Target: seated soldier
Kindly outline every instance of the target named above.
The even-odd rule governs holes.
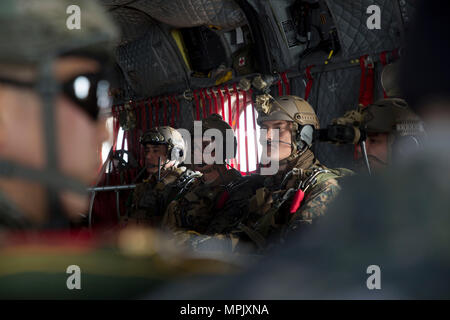
[[[319,129],[319,122],[313,108],[304,100],[295,96],[284,96],[274,99],[269,96],[263,96],[258,99],[258,124],[267,131],[262,131],[261,137],[268,142],[263,144],[263,151],[269,161],[279,163],[278,171],[273,175],[256,175],[249,178],[249,183],[245,185],[239,191],[234,192],[224,216],[233,216],[234,223],[232,227],[222,224],[225,228],[213,230],[218,233],[232,233],[239,236],[240,240],[248,239],[257,245],[259,249],[265,249],[269,243],[273,243],[285,238],[287,234],[293,231],[297,232],[306,226],[314,223],[315,219],[323,215],[331,201],[335,198],[340,189],[337,179],[343,176],[353,174],[349,169],[328,169],[318,161],[311,150],[314,129]]]
[[[241,174],[236,170],[232,168],[227,168],[226,160],[235,157],[237,147],[237,143],[233,132],[233,140],[227,141],[227,130],[231,134],[233,129],[217,114],[212,114],[207,118],[202,120],[201,139],[196,139],[193,127],[191,130],[192,145],[194,151],[193,168],[201,172],[203,177],[194,181],[187,192],[181,197],[170,204],[164,218],[163,224],[166,228],[174,230],[188,230],[203,233],[207,230],[208,226],[215,217],[215,213],[223,207],[229,197],[229,188],[236,180],[241,178]],[[214,140],[218,143],[215,148],[211,150],[211,158],[216,161],[208,164],[204,157],[206,148],[213,148],[211,144]],[[210,129],[216,129],[216,135],[212,134],[210,138],[203,134]],[[229,155],[226,154],[227,146],[228,141],[230,145],[228,149],[232,151]],[[223,157],[218,153],[216,149],[221,149]],[[198,158],[202,163],[195,163]],[[218,147],[221,143],[222,148]]]
[[[411,153],[418,151],[421,147],[425,133],[421,120],[408,106],[405,100],[398,98],[387,98],[376,102],[368,106],[362,110],[362,128],[367,133],[366,144],[367,157],[372,171],[377,171],[385,168],[392,163],[406,160]],[[361,147],[358,147],[358,159],[362,159]]]
[[[218,209],[204,234],[178,234],[178,237],[198,250],[225,250],[244,253],[264,250],[271,244],[285,238],[289,232],[295,231],[313,223],[316,218],[324,214],[329,204],[336,196],[340,189],[338,178],[352,174],[348,169],[329,169],[319,163],[310,149],[312,145],[313,130],[319,128],[318,120],[312,107],[303,99],[293,96],[286,96],[275,99],[266,99],[264,111],[259,108],[258,124],[267,131],[265,149],[265,153],[270,160],[279,164],[278,171],[273,175],[255,175],[245,177],[229,186],[229,199],[222,209]],[[275,132],[279,133],[277,138]]]
[[[173,128],[166,126],[153,128],[141,136],[140,143],[145,147],[145,164],[149,176],[140,184],[138,184],[132,195],[132,203],[129,209],[129,216],[125,220],[132,220],[137,223],[143,223],[152,226],[159,226],[162,218],[167,206],[183,189],[186,183],[201,175],[188,170],[184,166],[178,167],[178,165],[185,160],[185,144],[183,138],[179,132]]]

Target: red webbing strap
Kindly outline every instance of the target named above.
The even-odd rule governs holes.
[[[152,99],[153,104],[155,107],[155,125],[153,126],[158,127],[159,125],[159,97]]]
[[[116,151],[118,135],[119,130],[120,126],[119,121],[119,106],[115,106],[114,108],[113,106],[113,151]]]
[[[250,88],[249,93],[251,105],[252,114],[253,124],[253,128],[254,136],[253,134],[255,147],[256,157],[256,165],[258,169],[259,159],[259,154],[257,136],[256,131],[257,133],[256,122],[256,114],[252,97],[253,93],[251,89]]]
[[[395,60],[399,59],[400,57],[399,48],[397,48],[393,50],[392,53],[392,59]]]
[[[212,114],[212,100],[209,94],[208,95],[208,91],[205,87],[204,92],[204,94],[206,98],[208,101],[209,108],[206,110],[209,110],[209,115]]]
[[[138,144],[138,129],[137,125],[135,125],[131,132],[133,134],[130,134],[128,141],[128,147],[131,152],[131,154],[136,160],[140,159],[139,155]],[[133,107],[132,109],[135,114],[135,119],[137,119],[138,107],[136,102],[133,102]],[[132,181],[134,179],[135,171],[134,169],[130,169],[130,176],[129,174],[130,181],[127,181],[127,183]]]
[[[285,88],[286,95],[290,95],[290,84],[288,79],[287,76],[286,72],[282,72],[284,73],[281,73],[281,75]]]
[[[118,137],[120,126],[119,118],[120,106],[116,106],[113,110],[115,110],[113,114],[113,152],[115,153],[117,149]],[[114,161],[111,161],[112,165],[112,171],[110,174],[111,179],[114,179],[116,175],[116,166]]]
[[[316,65],[311,65],[307,67],[305,71],[307,79],[307,81],[305,89],[305,94],[304,99],[307,100],[310,94],[314,80],[311,74],[311,69]]]
[[[219,113],[218,110],[218,106],[217,97],[213,89],[214,88],[210,88],[210,95],[212,98],[214,105],[214,113],[218,114]]]
[[[224,97],[222,91],[220,87],[218,87],[218,91],[220,100],[221,110],[222,117],[226,122],[225,118],[225,114],[224,101]]]
[[[383,67],[386,65],[387,65],[387,52],[385,51],[380,54],[380,61]],[[383,87],[383,92],[384,98],[387,98],[387,95]]]
[[[225,115],[223,120],[228,121],[229,125],[233,128],[232,117],[232,113],[231,96],[228,86],[227,85],[223,88],[225,88],[225,94],[227,98],[228,106],[228,119],[225,119]],[[231,163],[231,167],[234,168],[236,167],[236,159],[232,159]]]
[[[233,87],[234,91],[236,95],[236,127],[238,146],[237,150],[238,155],[237,160],[238,158],[237,165],[238,171],[242,171],[240,169],[240,157],[241,155],[239,151],[239,140],[240,142],[239,136],[240,138],[239,126],[240,106],[239,96],[239,92],[237,88],[237,84],[235,83],[234,82]]]
[[[207,117],[206,106],[206,102],[204,94],[205,89],[201,89],[200,92],[200,97],[203,108],[202,114],[202,118],[206,118]]]
[[[176,122],[176,126],[179,127],[180,123],[180,104],[178,100],[174,94],[173,100],[174,99],[176,106],[177,118]]]
[[[250,172],[249,171],[249,165],[248,152],[248,148],[247,121],[247,92],[245,91],[243,91],[243,102],[244,114],[244,118],[245,126],[244,124],[245,140],[245,151],[246,169],[246,173]]]
[[[163,98],[162,96],[163,108],[163,125],[166,126],[167,126],[167,98],[165,95]]]
[[[147,106],[149,111],[149,126],[148,130],[149,129],[153,127],[153,114],[151,98],[149,98],[147,102]]]
[[[298,189],[295,194],[293,199],[291,203],[290,210],[290,214],[292,214],[296,213],[302,202],[304,198],[304,191],[300,189]]]
[[[124,150],[125,144],[125,142],[127,138],[128,131],[124,130],[123,133],[122,139],[122,143],[121,150]],[[119,183],[117,184],[121,184],[120,179],[120,175],[118,171],[117,175],[117,179],[118,177]],[[126,176],[126,172],[125,170],[125,174]]]
[[[361,77],[360,85],[359,100],[359,104],[361,104],[365,107],[373,102],[373,98],[374,76],[374,67],[372,62],[369,66],[368,62],[367,64],[368,55],[360,57]]]
[[[278,89],[278,95],[281,96],[283,95],[283,89],[282,84],[280,79],[277,83]]]
[[[145,132],[147,130],[146,125],[146,119],[145,106],[145,102],[142,100],[140,103],[140,111],[141,117],[140,121],[141,127],[142,132]]]
[[[197,95],[197,90],[194,90],[193,93],[194,98],[196,107],[196,120],[199,121],[200,119],[200,110],[199,112],[200,107],[199,103],[199,99]]]
[[[174,95],[170,96],[169,97],[170,106],[171,114],[171,122],[170,126],[174,128],[175,126],[175,112],[176,112],[175,108],[176,104],[174,100],[175,100]]]

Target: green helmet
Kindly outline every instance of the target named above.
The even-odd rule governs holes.
[[[166,125],[161,127],[155,127],[144,133],[140,138],[140,143],[144,146],[148,144],[155,145],[167,145],[167,157],[169,161],[175,160],[180,163],[184,161],[186,154],[185,150],[186,148],[184,140],[181,134],[175,129]]]
[[[280,96],[275,99],[267,95],[257,96],[258,125],[262,125],[263,122],[268,121],[281,120],[293,122],[292,131],[292,152],[290,158],[294,158],[302,151],[312,146],[313,136],[314,129],[319,129],[320,127],[319,121],[315,112],[311,105],[305,100],[299,97],[290,95],[286,96]]]
[[[362,110],[363,119],[362,126],[367,133],[388,133],[388,161],[392,162],[393,159],[401,157],[403,153],[420,149],[423,143],[425,132],[422,121],[409,107],[407,103],[403,99],[395,98],[389,98],[380,100]]]
[[[422,122],[420,119],[409,107],[405,100],[397,98],[386,98],[378,101],[368,106],[362,110],[363,118],[363,127],[367,132],[380,133],[391,133],[396,132],[401,135],[415,135],[423,133]]]
[[[101,7],[93,0],[41,0],[37,1],[23,0],[1,0],[0,5],[0,32],[2,41],[0,43],[0,63],[5,64],[33,65],[38,64],[47,57],[51,58],[60,54],[81,50],[88,53],[97,54],[107,54],[112,52],[113,45],[118,35],[117,29]],[[73,13],[77,14],[78,7],[80,11],[80,29],[69,29]]]

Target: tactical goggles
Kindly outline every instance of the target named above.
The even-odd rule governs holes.
[[[92,119],[95,121],[99,118],[100,112],[108,110],[111,106],[111,98],[109,95],[110,82],[100,73],[87,73],[83,74],[80,74],[62,83],[61,88],[62,93],[74,103]],[[12,79],[0,77],[0,83],[18,87],[32,89],[36,87],[36,82],[28,82]]]

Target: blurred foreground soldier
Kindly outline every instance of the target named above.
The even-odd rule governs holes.
[[[87,233],[79,233],[75,236],[67,231],[52,229],[68,226],[60,209],[68,213],[68,218],[85,209],[85,187],[97,173],[97,146],[107,136],[103,124],[98,121],[99,109],[109,107],[108,83],[104,76],[104,63],[108,60],[109,45],[115,38],[115,28],[101,8],[93,0],[43,0],[39,1],[21,0],[5,0],[0,2],[0,157],[0,224],[3,230],[0,234],[0,299],[15,299],[134,298],[166,281],[188,274],[224,272],[233,269],[234,265],[209,259],[196,260],[187,250],[180,252],[160,234],[154,231],[128,228],[117,234],[96,238]],[[67,7],[77,4],[81,10],[81,29],[69,30],[66,25]],[[11,228],[45,226],[45,231],[12,232]],[[53,200],[61,200],[61,206],[54,205]]]
[[[202,173],[202,177],[193,182],[186,193],[175,201],[170,204],[165,215],[164,222],[164,226],[169,229],[178,230],[180,229],[205,233],[218,212],[222,209],[230,196],[230,188],[235,182],[241,178],[241,174],[236,170],[232,168],[227,168],[227,160],[234,158],[237,150],[237,142],[231,127],[217,114],[213,114],[201,121],[202,129],[196,134],[202,134],[201,138],[196,136],[195,127],[191,130],[191,135],[194,153],[193,162],[192,167]],[[212,163],[208,163],[204,157],[208,147],[212,148],[214,140],[218,143],[211,151]],[[229,144],[228,150],[232,150],[232,154],[227,154],[227,144]],[[205,135],[205,131],[211,133],[211,136]],[[220,148],[222,152],[222,157],[219,153]],[[195,163],[198,159],[202,163]]]
[[[145,163],[149,177],[136,187],[133,193],[132,205],[130,211],[130,218],[137,223],[144,223],[154,226],[159,226],[168,204],[180,194],[187,183],[192,183],[194,179],[201,175],[178,165],[186,158],[186,150],[185,143],[181,134],[175,129],[168,126],[153,128],[142,135],[139,142],[143,145],[145,153]]]
[[[313,131],[319,128],[319,123],[313,108],[304,100],[295,96],[285,96],[274,99],[268,96],[260,96],[258,100],[258,123],[267,133],[266,137],[267,143],[263,143],[264,152],[271,161],[279,163],[279,168],[275,175],[259,176],[250,177],[261,184],[248,202],[248,196],[243,192],[236,193],[239,203],[246,202],[248,204],[239,206],[243,217],[242,222],[238,227],[261,249],[273,240],[285,237],[287,233],[303,228],[314,223],[315,219],[323,215],[328,206],[336,196],[340,189],[337,179],[353,173],[346,169],[330,169],[320,164],[310,149],[313,143]],[[278,138],[273,134],[276,130],[278,134]]]
[[[356,177],[352,183],[348,183],[320,225],[314,232],[303,236],[301,241],[293,241],[278,252],[266,257],[248,271],[238,276],[204,280],[203,285],[196,279],[197,294],[189,290],[189,298],[228,299],[444,299],[450,299],[450,237],[450,66],[447,61],[450,54],[450,42],[442,41],[443,31],[450,27],[447,14],[450,10],[450,2],[422,1],[417,10],[416,20],[410,30],[410,40],[408,44],[401,76],[405,98],[416,113],[423,119],[427,132],[427,139],[423,151],[411,157],[408,162],[394,165],[377,175],[370,177]],[[193,288],[192,283],[186,283],[186,287],[180,285],[157,295],[160,299],[169,296],[173,299],[181,299],[184,288]],[[417,61],[428,61],[423,66]]]
[[[110,107],[108,73],[112,44],[117,35],[115,28],[96,4],[91,1],[17,1],[5,0],[0,5],[0,104],[0,227],[21,228],[33,226],[58,227],[68,227],[68,220],[76,220],[87,207],[85,188],[96,175],[98,167],[97,147],[108,137],[104,121],[100,121],[101,111]],[[76,3],[82,7],[82,24],[80,30],[69,30],[66,23],[68,16],[66,12],[68,6]]]

